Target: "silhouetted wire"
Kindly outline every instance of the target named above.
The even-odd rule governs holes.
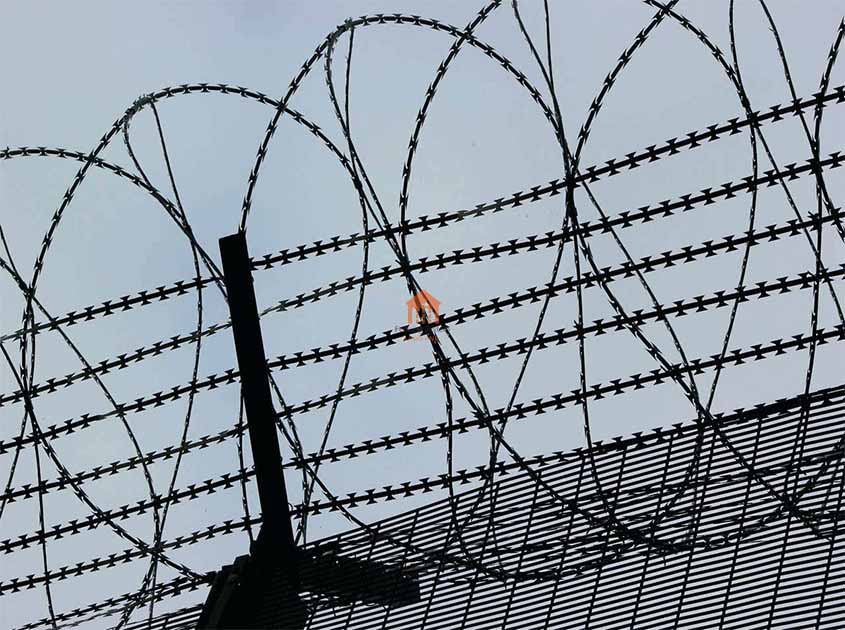
[[[712,361],[714,375],[706,402],[701,399],[694,377],[703,361],[689,359],[665,312],[667,307],[660,303],[644,276],[651,269],[638,267],[614,228],[613,219],[604,212],[589,186],[595,169],[580,172],[578,165],[593,123],[597,119],[603,100],[635,53],[647,40],[652,31],[667,17],[687,30],[707,48],[735,88],[746,117],[752,153],[752,172],[747,190],[751,193],[747,234],[754,234],[758,184],[758,137],[773,171],[762,178],[781,187],[800,227],[795,233],[805,235],[815,260],[815,270],[801,279],[801,289],[809,282],[812,292],[809,333],[791,347],[808,349],[808,361],[802,394],[807,398],[811,392],[817,345],[842,334],[836,329],[830,331],[819,327],[820,286],[825,285],[836,308],[841,328],[845,328],[845,318],[829,271],[822,261],[822,224],[831,221],[844,241],[845,230],[825,184],[820,151],[820,133],[822,109],[827,97],[830,79],[845,28],[845,21],[840,23],[813,105],[815,128],[810,132],[792,80],[785,52],[775,22],[763,0],[758,0],[774,36],[784,75],[793,99],[794,115],[799,117],[812,152],[807,171],[815,176],[817,209],[808,222],[802,216],[762,131],[760,116],[754,112],[743,86],[736,49],[733,0],[729,9],[729,27],[733,65],[729,65],[719,47],[685,17],[674,10],[677,0],[665,4],[652,0],[644,0],[658,12],[622,54],[592,103],[579,133],[576,150],[571,153],[566,139],[555,87],[549,9],[544,1],[544,20],[547,60],[542,59],[522,20],[516,0],[512,2],[515,19],[545,81],[552,103],[550,109],[541,94],[521,72],[491,47],[477,39],[474,32],[502,2],[497,0],[483,7],[463,30],[417,16],[387,15],[368,16],[348,21],[333,31],[318,47],[302,67],[281,100],[276,101],[245,89],[226,86],[184,86],[181,93],[208,92],[238,95],[275,106],[275,113],[268,126],[249,176],[241,213],[240,228],[246,230],[254,192],[267,151],[282,115],[286,115],[303,125],[337,157],[358,192],[362,215],[362,233],[349,238],[350,245],[362,243],[364,248],[359,292],[352,328],[346,347],[333,353],[343,357],[343,368],[333,396],[324,396],[315,404],[289,405],[271,374],[271,384],[281,406],[278,425],[294,454],[294,460],[302,475],[303,498],[297,535],[305,543],[310,500],[317,486],[330,504],[355,526],[369,533],[373,541],[384,541],[397,548],[429,558],[438,576],[449,566],[465,568],[497,580],[519,582],[560,579],[562,572],[522,568],[523,549],[515,569],[506,567],[503,558],[495,555],[488,563],[484,559],[488,543],[498,548],[494,516],[497,506],[495,487],[500,449],[504,448],[516,469],[527,475],[533,483],[534,503],[540,490],[563,509],[580,516],[593,526],[603,530],[606,540],[601,552],[598,580],[603,565],[640,545],[647,551],[676,552],[736,544],[752,533],[786,514],[788,530],[794,518],[799,520],[817,536],[833,540],[819,528],[823,520],[837,517],[838,512],[824,507],[807,511],[797,505],[801,498],[812,490],[833,464],[839,466],[845,437],[839,438],[817,471],[799,484],[800,467],[794,462],[803,458],[810,416],[809,404],[801,409],[797,430],[798,447],[790,455],[782,491],[775,488],[755,464],[756,452],[749,460],[721,428],[711,409],[722,369],[732,363],[729,347],[739,306],[746,298],[746,292],[737,290],[730,300],[729,320],[722,339],[720,354]],[[430,551],[368,525],[352,513],[319,476],[320,463],[336,458],[326,448],[341,400],[362,391],[362,385],[344,388],[352,356],[361,347],[369,349],[374,344],[359,341],[358,331],[369,277],[369,244],[380,238],[390,246],[398,265],[396,275],[402,276],[412,297],[421,291],[408,250],[407,238],[412,229],[407,214],[412,167],[428,110],[451,63],[466,43],[477,48],[515,76],[519,85],[527,90],[550,124],[561,149],[563,161],[563,178],[552,194],[564,189],[565,199],[560,238],[556,245],[556,254],[548,287],[555,286],[566,241],[573,241],[574,280],[569,286],[575,291],[578,314],[573,337],[577,342],[580,366],[580,393],[575,399],[583,417],[590,479],[597,491],[601,509],[593,511],[562,495],[539,475],[536,469],[503,436],[510,418],[523,414],[523,404],[516,405],[518,392],[534,350],[542,347],[542,329],[549,302],[558,294],[553,290],[545,291],[532,335],[523,341],[526,351],[506,407],[493,413],[488,407],[484,393],[471,368],[472,363],[453,338],[447,318],[431,323],[424,308],[419,311],[420,323],[416,328],[430,340],[435,369],[424,371],[423,377],[439,373],[444,392],[446,455],[445,485],[448,492],[449,528],[444,544],[448,548],[452,540],[458,543],[460,553]],[[36,536],[42,551],[43,582],[47,596],[51,625],[55,628],[59,618],[54,611],[50,591],[51,572],[47,558],[48,533],[45,527],[43,498],[51,484],[43,479],[39,454],[42,447],[60,472],[60,488],[69,486],[96,516],[94,522],[104,522],[135,546],[135,552],[149,556],[150,565],[139,589],[126,599],[117,628],[126,624],[135,606],[149,602],[147,621],[152,628],[155,602],[161,598],[156,594],[158,565],[161,561],[199,583],[207,582],[209,578],[171,560],[162,552],[164,525],[172,497],[178,496],[175,487],[182,457],[188,450],[208,443],[204,437],[188,445],[187,435],[195,397],[205,383],[234,382],[237,374],[230,370],[224,379],[198,380],[202,337],[226,329],[229,323],[203,328],[202,291],[207,284],[215,284],[222,290],[219,269],[194,236],[178,192],[155,101],[177,95],[179,90],[168,89],[139,99],[109,130],[89,155],[62,150],[7,150],[2,157],[49,155],[83,162],[49,225],[34,264],[32,280],[26,284],[13,266],[13,261],[3,238],[8,264],[0,258],[0,264],[12,277],[27,300],[20,331],[4,336],[3,340],[20,339],[21,365],[16,369],[4,347],[2,352],[19,382],[19,389],[9,400],[23,402],[25,410],[19,436],[9,443],[14,449],[13,462],[0,507],[0,519],[9,496],[15,496],[12,484],[19,455],[26,444],[33,444],[36,463],[37,484],[35,488],[39,501],[39,530]],[[88,362],[63,330],[64,326],[74,323],[74,314],[67,314],[64,324],[51,317],[36,296],[36,287],[55,233],[74,195],[92,166],[107,170],[129,180],[150,194],[172,218],[187,240],[193,254],[195,279],[168,291],[167,295],[197,291],[197,325],[193,332],[172,343],[172,349],[183,343],[196,343],[191,383],[183,390],[188,396],[186,415],[181,437],[175,450],[177,457],[166,494],[157,495],[147,466],[160,456],[143,454],[125,418],[126,411],[139,411],[162,400],[162,395],[155,395],[131,409],[117,403],[100,380],[97,369]],[[594,388],[587,385],[586,343],[588,327],[584,319],[584,290],[589,282],[601,288],[613,308],[615,322],[631,332],[657,363],[664,376],[679,385],[696,411],[696,428],[692,455],[681,477],[664,502],[662,485],[658,508],[646,522],[631,526],[616,515],[616,503],[623,474],[619,470],[614,491],[605,491],[596,457],[596,447],[592,440],[588,401]],[[115,516],[95,505],[81,488],[82,478],[66,470],[49,441],[60,434],[50,427],[51,437],[47,437],[39,426],[31,404],[31,396],[55,390],[50,381],[40,387],[35,384],[35,340],[38,332],[56,330],[85,368],[82,372],[69,375],[67,383],[93,379],[109,400],[112,410],[97,417],[119,417],[137,455],[126,464],[127,470],[141,465],[147,483],[155,529],[152,545],[134,537],[117,524]],[[448,54],[439,66],[416,118],[403,168],[398,223],[391,222],[373,186],[352,137],[349,112],[352,51],[355,30],[378,24],[402,24],[428,28],[447,33],[454,38]],[[705,489],[709,482],[714,450],[710,447],[702,474],[701,455],[707,430],[712,432],[711,440],[720,442],[748,477],[748,493],[753,483],[762,487],[776,505],[769,513],[755,515],[751,525],[746,525],[745,510],[737,533],[699,536]],[[655,319],[664,325],[680,358],[679,364],[670,362],[661,349],[643,333],[641,314],[627,312],[608,285],[611,280],[597,265],[578,215],[574,194],[576,187],[583,188],[590,202],[626,260],[620,268],[627,276],[633,274],[649,297]],[[470,406],[474,425],[487,430],[490,444],[488,462],[479,475],[481,482],[471,501],[475,509],[487,497],[488,509],[480,547],[468,543],[467,534],[475,518],[483,518],[470,509],[468,517],[461,517],[455,485],[461,477],[454,469],[454,432],[465,425],[455,419],[453,411],[453,389]],[[347,146],[346,155],[312,123],[287,105],[322,55],[330,99]],[[155,118],[160,143],[175,203],[168,200],[152,185],[135,157],[129,140],[128,127],[134,116],[149,105]],[[317,452],[306,456],[293,417],[310,409],[324,406],[330,402],[331,406]],[[684,541],[657,537],[657,526],[690,489],[693,493],[691,517]],[[244,524],[250,536],[253,520],[250,516],[245,481],[253,473],[245,468],[242,445],[243,421],[241,408],[237,427],[219,434],[219,439],[236,436],[239,467],[237,475],[241,487]],[[336,97],[332,74],[333,50],[339,38],[349,32],[344,103],[342,109]],[[122,128],[128,151],[140,178],[102,160],[99,156]],[[737,287],[744,286],[752,246],[757,244],[753,237],[744,240]],[[461,359],[449,359],[439,339],[443,333]],[[779,355],[785,343],[776,339],[766,352]],[[688,565],[683,574],[682,602],[691,570]],[[163,343],[142,354],[142,358],[160,354]],[[456,368],[462,369],[470,378],[471,384],[464,383]],[[298,259],[287,255],[280,260],[284,265]],[[47,320],[36,323],[36,307]],[[106,302],[100,313],[107,316],[112,311]],[[200,261],[210,274],[206,279],[202,277]],[[783,566],[777,568],[776,594]],[[85,427],[91,423],[87,415],[79,420]],[[758,345],[755,358],[766,358]],[[318,241],[313,248],[318,255],[323,247]],[[838,158],[830,158],[832,167],[840,166]],[[503,208],[501,200],[497,200],[493,212]],[[332,284],[324,294],[333,295],[336,290]],[[31,440],[25,435],[28,422],[31,426]],[[587,272],[582,271],[582,255],[589,268]],[[682,609],[679,605],[675,622],[679,623]],[[304,305],[301,295],[292,305]],[[143,295],[135,304],[147,304]],[[705,204],[713,199],[708,189]],[[611,550],[610,540],[615,539],[618,544]],[[353,619],[351,608],[345,625]],[[608,173],[618,172],[611,163]],[[472,601],[473,584],[466,606]],[[256,258],[255,267],[261,269],[261,261]],[[371,232],[370,217],[377,227]],[[677,152],[671,144],[667,154]],[[815,240],[811,237],[810,228],[815,230]],[[456,324],[464,323],[464,318],[457,318]],[[88,313],[98,307],[86,307]],[[394,377],[386,385],[396,384]],[[424,264],[417,271],[427,271]],[[727,305],[723,299],[717,306]],[[688,146],[696,146],[694,139]]]

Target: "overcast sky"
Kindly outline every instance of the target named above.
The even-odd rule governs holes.
[[[88,152],[138,98],[166,87],[202,82],[238,85],[279,99],[318,44],[348,17],[380,12],[420,14],[462,28],[475,17],[481,3],[371,2],[7,3],[0,24],[3,81],[0,90],[0,147],[41,146]],[[564,177],[561,154],[550,125],[525,88],[480,49],[464,45],[438,88],[421,134],[410,180],[407,218],[469,208]],[[125,179],[95,168],[84,180],[58,226],[36,290],[44,307],[55,316],[195,276],[188,241],[159,203]],[[668,18],[636,53],[607,96],[580,159],[582,169],[744,115],[736,91],[706,46]],[[355,29],[350,78],[350,123],[357,150],[391,222],[398,221],[402,175],[409,139],[428,87],[454,39],[449,34],[412,25],[377,25]],[[249,174],[274,108],[234,94],[190,94],[157,102],[180,198],[199,244],[218,262],[217,239],[237,230]],[[305,126],[283,116],[263,163],[247,226],[253,256],[363,231],[358,195],[336,157]],[[619,56],[656,12],[639,1],[551,3],[554,80],[567,139],[574,145],[590,105]],[[605,214],[612,215],[747,177],[753,172],[749,135],[745,131],[590,185]],[[28,156],[0,162],[0,219],[14,263],[28,283],[46,230],[80,164],[71,160]],[[442,383],[437,375],[341,401],[327,445],[335,448],[447,421]],[[557,249],[542,249],[417,275],[420,284],[441,302],[441,315],[551,282]],[[70,338],[92,365],[193,330],[198,322],[196,292],[66,328]],[[410,260],[560,230],[563,210],[562,195],[408,237]],[[816,93],[843,12],[840,1],[770,1],[799,97]],[[634,260],[748,230],[751,195],[737,197],[618,232]],[[270,359],[350,340],[358,290],[261,318],[267,354]],[[446,472],[446,441],[434,441],[325,465],[320,476],[336,496]],[[755,1],[736,3],[737,52],[744,84],[754,110],[792,101],[764,14]],[[694,412],[677,385],[668,384],[590,403],[591,424],[596,440],[693,418]],[[725,370],[713,399],[715,412],[803,392],[807,351]],[[255,273],[260,309],[362,272],[362,246]],[[813,291],[800,290],[742,305],[729,347],[742,348],[809,331]],[[101,376],[116,401],[126,403],[191,381],[195,345],[187,345]],[[737,286],[742,249],[646,275],[660,302],[668,303]],[[113,416],[52,443],[68,472],[80,473],[137,454],[123,423]],[[575,407],[509,424],[506,435],[517,452],[530,456],[582,446],[585,440],[581,413]],[[616,332],[586,340],[587,384],[603,383],[659,367],[630,332]],[[138,588],[149,563],[139,560],[55,584],[51,590],[57,613]],[[515,400],[528,401],[579,387],[578,344],[536,350]],[[542,303],[533,303],[451,328],[463,354],[532,335]],[[166,522],[165,541],[243,515],[238,485],[173,507]],[[500,52],[552,101],[509,4],[505,2],[477,29],[476,36]],[[753,247],[745,285],[813,270],[813,258],[802,236]],[[33,401],[41,427],[113,409],[101,388],[90,379]],[[351,385],[433,361],[429,343],[413,341],[353,356],[345,383]],[[367,287],[358,336],[364,338],[406,324],[407,289],[399,277]],[[187,396],[176,402],[125,417],[144,453],[179,442],[188,412]],[[231,384],[197,394],[189,417],[188,440],[219,433],[238,422],[238,387]],[[334,360],[273,373],[286,401],[293,405],[335,392],[344,361]],[[129,544],[103,525],[47,544],[50,567],[56,568],[125,550]],[[320,60],[290,102],[345,153],[348,149],[333,111]],[[689,359],[720,353],[729,307],[671,320]],[[235,439],[184,455],[175,485],[176,489],[238,470]],[[129,140],[147,176],[167,198],[173,199],[150,107],[133,119]],[[248,549],[245,531],[174,550],[172,557],[199,572],[217,569]],[[138,467],[85,485],[91,499],[104,510],[150,498],[143,471]],[[490,409],[507,406],[524,356],[472,366]],[[681,1],[676,9],[708,34],[730,62],[729,3]],[[56,332],[37,336],[35,383],[82,369],[79,359]],[[763,132],[779,167],[811,156],[799,118],[765,125]],[[44,588],[0,595],[1,625],[12,628],[48,615]],[[38,530],[39,502],[31,498],[4,505],[0,536],[3,541]],[[203,339],[199,377],[236,367],[229,329]],[[43,497],[46,528],[89,516],[91,511],[68,488]],[[782,189],[775,185],[757,195],[757,228],[796,218]],[[0,279],[0,335],[19,329],[25,302],[7,274]],[[837,343],[820,347],[812,388],[840,384],[844,362]],[[43,572],[40,546],[3,556],[0,581]],[[455,439],[455,468],[485,464],[488,434],[477,430]],[[329,412],[325,407],[293,418],[306,452],[318,450]],[[825,108],[821,155],[843,148],[845,105]],[[355,515],[368,522],[446,496],[443,492],[359,508]],[[578,316],[573,293],[551,301],[542,330],[570,329]],[[635,278],[610,286],[626,310],[652,307]],[[227,308],[217,287],[202,291],[203,326],[227,321]],[[353,526],[335,511],[310,519],[308,541]],[[590,239],[598,268],[617,265],[625,259],[609,235]],[[805,176],[789,184],[802,217],[816,210],[814,179]],[[586,322],[614,315],[606,295],[596,287],[584,291]],[[28,447],[18,457],[11,488],[37,483],[34,450]],[[0,407],[0,439],[19,435],[24,406],[8,403]],[[541,2],[521,4],[527,28],[545,54]],[[167,492],[176,459],[159,459],[150,468],[157,494]],[[99,157],[135,172],[120,133]],[[154,520],[149,512],[122,522],[131,534],[151,542]],[[843,247],[827,224],[823,250],[828,267],[843,264]],[[368,250],[371,270],[397,264],[392,250],[380,240]],[[643,328],[673,362],[679,358],[665,329],[653,323]],[[338,41],[334,80],[342,93],[349,38]],[[829,293],[821,293],[820,326],[839,323]],[[836,206],[843,190],[842,170],[826,173],[827,188]],[[595,220],[597,213],[582,190],[575,197],[581,220]],[[567,244],[556,281],[575,274],[571,245]],[[19,389],[12,371],[4,361],[0,374],[3,395]],[[203,590],[158,605],[160,611],[204,599]],[[5,489],[15,459],[13,451],[0,455],[0,471]],[[301,501],[300,476],[286,475],[292,502]],[[44,479],[56,479],[56,467],[41,450]],[[832,69],[831,88],[845,84],[841,63]],[[471,413],[453,389],[455,418]],[[698,387],[708,394],[713,372],[698,376]],[[16,340],[3,345],[19,361]],[[773,167],[761,151],[760,172]],[[250,481],[251,512],[258,502]],[[164,567],[161,581],[177,575]]]

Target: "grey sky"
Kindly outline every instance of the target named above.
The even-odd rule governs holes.
[[[0,88],[0,146],[58,146],[86,153],[139,96],[173,85],[201,82],[235,84],[279,98],[319,42],[347,17],[379,12],[424,14],[461,28],[473,18],[481,3],[374,2],[5,4],[0,29],[4,79]],[[563,165],[550,127],[526,91],[480,51],[465,46],[442,82],[422,132],[410,186],[409,217],[467,208],[563,177]],[[194,276],[187,240],[155,201],[115,175],[96,170],[86,178],[60,225],[37,290],[46,308],[55,315]],[[607,97],[581,159],[584,168],[744,114],[735,91],[704,45],[667,19],[636,55]],[[232,95],[183,95],[158,104],[183,205],[201,244],[217,260],[217,239],[237,229],[247,178],[273,109]],[[351,73],[351,125],[362,159],[391,220],[396,222],[403,164],[415,117],[452,37],[423,28],[379,25],[356,30]],[[250,252],[255,256],[362,230],[357,194],[332,154],[301,126],[283,117],[262,169],[248,225]],[[552,2],[554,76],[567,135],[573,144],[588,108],[615,61],[656,11],[642,2]],[[596,183],[590,188],[608,215],[743,178],[752,173],[747,132]],[[15,263],[28,280],[45,231],[79,163],[33,156],[0,163],[0,218]],[[437,376],[341,402],[328,446],[338,447],[445,421],[443,389]],[[442,302],[443,313],[550,281],[555,249],[543,250],[419,275],[420,283]],[[185,296],[66,329],[92,364],[195,328],[196,299]],[[770,1],[800,97],[815,94],[842,14],[841,2]],[[562,195],[408,238],[411,259],[560,229]],[[750,195],[619,232],[634,259],[747,230]],[[335,495],[445,473],[445,440],[325,465],[320,474]],[[350,292],[262,320],[269,358],[348,340],[358,293]],[[755,110],[791,101],[772,36],[757,2],[738,2],[736,24],[743,81]],[[676,386],[668,384],[591,404],[593,434],[599,439],[691,418],[693,411]],[[803,391],[807,352],[724,370],[713,410],[731,409]],[[812,292],[804,290],[743,305],[729,347],[743,347],[808,331]],[[362,250],[358,248],[255,274],[261,307],[360,273]],[[190,381],[194,346],[187,346],[103,377],[116,400],[125,402]],[[647,275],[664,304],[736,285],[741,251]],[[134,449],[117,417],[53,443],[68,471],[77,472],[134,456]],[[574,409],[528,418],[509,425],[506,437],[526,457],[584,444],[581,413]],[[657,367],[628,332],[619,332],[587,340],[587,382],[592,385]],[[57,613],[137,588],[148,565],[140,560],[53,585]],[[516,400],[525,401],[578,388],[577,343],[535,352]],[[540,308],[535,304],[453,328],[464,353],[531,335]],[[238,486],[172,506],[165,540],[242,515]],[[812,270],[813,260],[803,239],[788,238],[753,249],[746,284]],[[509,5],[505,2],[476,32],[547,93]],[[101,390],[89,380],[34,401],[41,426],[111,409]],[[348,385],[432,361],[427,343],[409,342],[353,357]],[[359,336],[365,337],[405,324],[406,286],[396,280],[368,287]],[[188,405],[186,400],[126,417],[145,453],[178,442]],[[238,419],[238,387],[230,385],[198,394],[190,419],[189,439],[224,431]],[[274,374],[287,401],[294,404],[334,392],[343,362],[331,361]],[[102,527],[48,544],[51,568],[123,551],[128,543]],[[690,358],[719,353],[729,308],[672,320]],[[346,149],[329,101],[321,61],[290,103]],[[175,488],[237,470],[235,441],[186,454]],[[247,549],[245,532],[178,549],[172,556],[197,571],[213,570]],[[85,485],[103,510],[150,498],[144,475],[137,469]],[[152,183],[171,197],[149,107],[131,124],[132,145]],[[727,2],[685,2],[677,6],[730,57]],[[791,117],[763,128],[779,166],[811,156],[798,119]],[[11,628],[48,615],[43,587],[0,596],[0,623]],[[38,336],[36,382],[80,369],[80,363],[56,334]],[[476,366],[490,409],[506,405],[522,358]],[[0,541],[38,530],[38,500],[9,503],[0,520]],[[203,340],[200,377],[235,367],[230,334],[227,330]],[[90,513],[68,489],[45,496],[47,528]],[[8,276],[0,278],[0,335],[19,329],[24,302]],[[757,227],[784,222],[794,217],[779,186],[759,192]],[[837,343],[820,347],[813,388],[840,384],[844,362]],[[38,545],[3,556],[0,582],[42,571]],[[488,435],[477,431],[456,438],[455,468],[485,464]],[[844,105],[825,109],[821,155],[842,149]],[[328,413],[325,408],[295,418],[306,452],[317,450]],[[543,331],[571,327],[576,317],[574,294],[552,301]],[[357,509],[358,517],[370,521],[446,495],[432,494]],[[311,518],[309,541],[350,526],[336,511]],[[789,184],[802,215],[816,210],[813,179],[807,176]],[[634,279],[611,285],[628,310],[650,306]],[[226,307],[216,288],[204,290],[204,325],[226,321]],[[9,440],[20,431],[22,405],[0,406],[0,439]],[[604,295],[596,288],[585,291],[587,322],[614,314]],[[607,235],[590,240],[600,268],[624,260]],[[12,487],[36,482],[33,449],[21,453]],[[527,2],[521,7],[532,35],[542,43],[542,2]],[[843,264],[843,246],[827,231],[823,259],[830,266]],[[152,540],[150,512],[123,522],[134,535]],[[379,241],[369,251],[373,269],[396,263],[389,248]],[[166,492],[174,459],[151,467],[157,492]],[[120,136],[101,157],[133,170]],[[654,325],[645,328],[672,361],[678,359],[665,331]],[[836,169],[825,180],[835,204],[842,197],[844,179]],[[820,326],[838,323],[829,295],[822,294]],[[201,590],[156,606],[161,611],[203,599]],[[339,43],[334,76],[340,90],[348,40]],[[575,198],[584,221],[598,216],[583,193]],[[5,362],[0,370],[3,394],[18,388]],[[302,499],[299,480],[291,470],[286,477],[293,502]],[[558,278],[575,274],[569,244]],[[3,484],[8,478],[12,453],[0,455]],[[845,84],[845,71],[835,66],[830,86]],[[469,407],[458,399],[454,416],[465,417]],[[55,479],[56,467],[45,462],[44,477]],[[773,168],[761,154],[760,171]],[[176,574],[162,568],[162,581]]]

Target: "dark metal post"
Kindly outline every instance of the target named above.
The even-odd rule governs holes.
[[[296,573],[296,552],[278,439],[275,424],[276,415],[272,403],[267,364],[263,344],[248,252],[244,232],[220,238],[219,243],[241,381],[243,401],[247,418],[248,430],[256,472],[257,484],[263,517],[262,535],[290,561],[290,569]]]
[[[249,556],[243,556],[219,571],[206,599],[197,627],[202,629],[263,628],[273,627],[282,630],[300,630],[307,625],[308,611],[299,593],[303,591],[328,595],[339,601],[354,602],[360,601],[387,606],[400,606],[418,602],[420,598],[419,584],[415,572],[366,560],[343,557],[336,546],[326,545],[299,551],[295,545],[275,423],[276,416],[272,403],[268,373],[245,235],[241,232],[220,239],[220,248],[249,433],[263,518],[262,528]]]

